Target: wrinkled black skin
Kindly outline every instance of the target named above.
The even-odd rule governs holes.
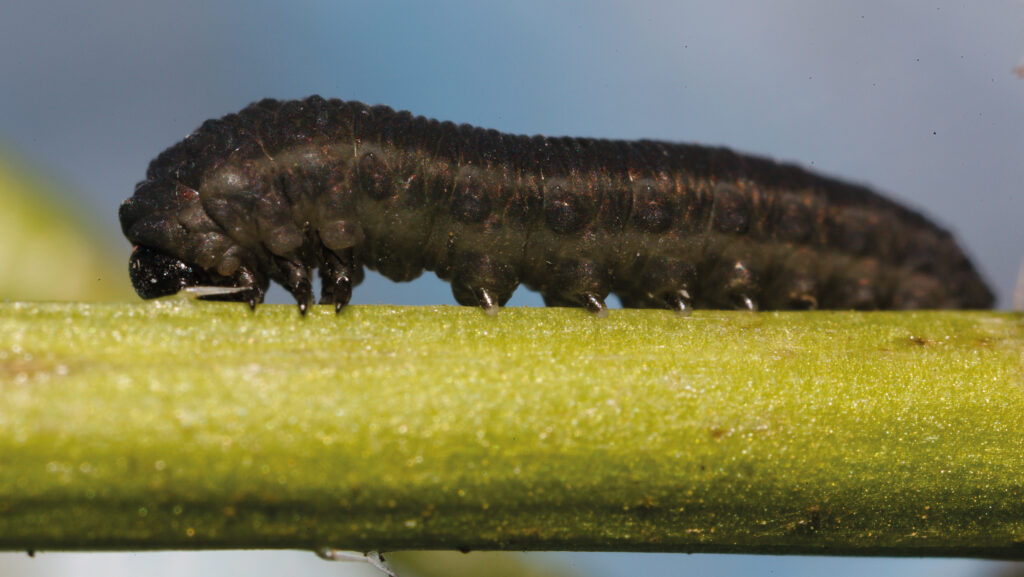
[[[238,287],[238,292],[208,298],[260,303],[272,279],[294,294],[303,313],[312,302],[311,273],[318,267],[323,281],[322,301],[343,308],[367,266],[396,281],[410,280],[426,269],[451,282],[457,301],[495,311],[521,283],[540,291],[549,305],[582,306],[601,314],[608,292],[617,292],[625,306],[688,309],[693,305],[718,308],[988,308],[994,297],[949,233],[918,214],[861,187],[814,174],[797,167],[716,148],[658,142],[513,136],[356,103],[310,97],[301,101],[260,101],[233,115],[209,122],[151,162],[146,178],[119,210],[123,231],[135,247],[129,266],[133,284],[142,298],[165,296],[193,286]]]

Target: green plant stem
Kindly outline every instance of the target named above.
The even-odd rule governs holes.
[[[136,304],[0,304],[0,549],[337,548],[361,550],[452,549],[715,551],[721,552],[1024,557],[1024,322],[1022,315],[987,312],[856,313],[758,313],[699,311],[686,319],[664,311],[612,311],[607,319],[568,309],[505,309],[495,318],[461,307],[348,307],[337,317],[330,307],[316,307],[303,319],[292,306],[247,306],[174,300]]]

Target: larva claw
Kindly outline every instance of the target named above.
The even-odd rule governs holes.
[[[335,305],[336,314],[340,313],[341,309],[349,303],[352,293],[352,286],[351,279],[345,274],[340,272],[335,275],[332,294]]]
[[[281,279],[285,289],[293,295],[297,302],[300,313],[305,315],[309,306],[313,303],[313,298],[310,268],[301,264],[282,259],[277,259],[277,264],[284,278]]]
[[[307,272],[307,274],[298,279],[295,285],[287,288],[295,298],[297,302],[300,314],[305,315],[309,307],[313,302],[313,295],[311,283]]]
[[[241,298],[229,300],[241,300],[248,303],[251,310],[255,311],[257,305],[263,302],[267,286],[267,283],[259,278],[250,270],[246,268],[240,268],[237,274],[236,285],[244,290],[240,294]]]
[[[350,302],[353,286],[361,280],[361,268],[354,264],[354,260],[351,250],[343,252],[342,258],[330,250],[324,250],[322,254],[322,264],[320,268],[320,274],[322,285],[320,304],[334,303],[336,315]]]
[[[664,299],[667,306],[681,316],[689,316],[692,312],[692,306],[689,304],[690,296],[684,289],[676,292],[670,293]]]
[[[750,297],[746,295],[741,294],[737,296],[739,308],[745,310],[752,312],[756,312],[758,309],[757,305]]]
[[[480,306],[487,315],[496,315],[499,309],[511,296],[518,285],[518,273],[516,268],[502,260],[493,258],[481,253],[466,251],[458,255],[458,265],[453,269],[451,283],[453,296],[458,303],[465,306]]]
[[[584,307],[594,315],[601,318],[608,316],[608,309],[603,299],[594,293],[584,293],[581,297],[581,301]]]
[[[499,305],[496,296],[490,291],[484,288],[478,288],[473,290],[479,305],[488,316],[497,316],[499,309]]]

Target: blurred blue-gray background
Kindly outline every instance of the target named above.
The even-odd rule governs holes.
[[[4,0],[0,5],[0,147],[62,182],[111,236],[120,236],[116,208],[142,177],[149,160],[209,118],[227,114],[263,97],[296,98],[313,94],[385,104],[430,116],[514,132],[618,138],[649,138],[717,144],[800,163],[824,172],[869,184],[948,226],[961,240],[1008,308],[1024,253],[1024,161],[1024,82],[1013,70],[1024,56],[1024,2],[1006,0],[987,2],[785,0],[580,2],[332,2],[255,0],[223,2],[192,0],[158,3],[123,0]],[[999,568],[985,562],[720,556],[576,554],[565,559],[585,574],[856,575],[967,575]],[[92,566],[106,575],[222,574],[225,564],[250,574],[277,574],[301,558],[292,553],[165,556],[44,556],[31,561],[0,556],[0,563],[15,563],[20,574],[78,573]],[[370,275],[352,301],[405,304],[452,303],[449,288],[430,275],[404,286]],[[338,565],[301,562],[306,574],[338,574]],[[540,298],[521,289],[511,304],[540,305]],[[130,247],[121,241],[120,248],[126,263]]]

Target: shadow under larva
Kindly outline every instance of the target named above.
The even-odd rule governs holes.
[[[303,313],[313,301],[311,276],[317,268],[322,279],[321,302],[343,308],[367,266],[396,281],[410,281],[428,269],[451,283],[456,301],[494,313],[520,284],[540,291],[549,306],[580,306],[601,314],[607,294],[615,292],[626,307],[792,309],[988,308],[994,296],[951,235],[919,214],[863,187],[728,149],[676,143],[514,135],[420,117],[386,107],[312,97],[299,101],[264,100],[220,119],[211,120],[157,157],[119,213],[124,234],[135,247],[129,264],[131,279],[140,296],[151,299],[194,286],[233,288],[203,298],[261,303],[271,280],[280,283],[295,297]]]

